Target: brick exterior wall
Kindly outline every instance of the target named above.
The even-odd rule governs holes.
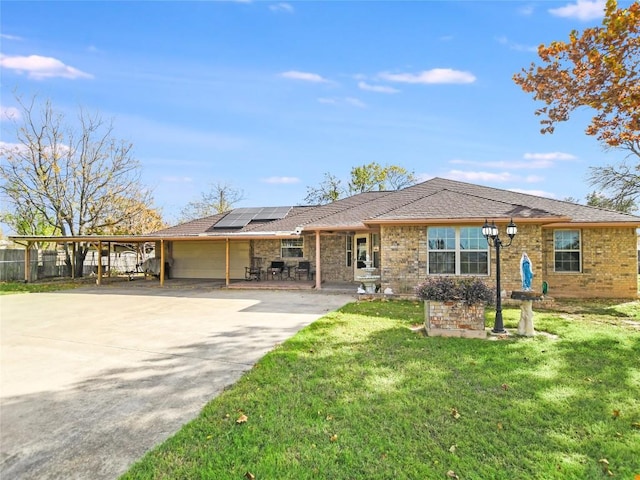
[[[336,234],[334,235],[321,235],[320,240],[320,245],[322,273],[322,280],[327,281],[350,282],[354,281],[354,266],[346,266],[346,235],[342,234]],[[315,257],[315,237],[309,237],[313,244],[313,249]]]
[[[332,281],[349,282],[353,281],[353,267],[346,266],[346,250],[345,246],[346,234],[328,234],[320,236],[320,244],[322,275],[322,281]],[[303,235],[303,258],[281,258],[281,239],[265,240],[251,240],[251,256],[263,258],[263,268],[268,268],[272,261],[284,261],[295,265],[299,261],[307,260],[311,262],[311,270],[316,272],[316,242],[315,235]]]
[[[579,229],[581,233],[582,273],[555,272],[553,247],[554,237],[553,229],[543,231],[545,250],[542,274],[549,285],[549,296],[579,297],[637,298],[638,294],[637,271],[638,253],[637,248],[637,236],[635,228],[619,228],[610,228]]]
[[[511,291],[521,289],[520,262],[522,253],[526,252],[531,260],[534,273],[532,289],[538,292],[542,291],[542,282],[547,281],[549,288],[548,295],[552,297],[599,298],[637,298],[637,236],[634,228],[602,228],[582,229],[582,273],[554,273],[553,229],[544,229],[539,225],[521,224],[511,246],[501,249],[501,289],[509,296]],[[415,286],[427,278],[427,226],[382,226],[381,231],[381,281],[383,289],[389,287],[398,294],[411,294]],[[495,285],[496,276],[495,249],[491,248],[490,275],[481,277],[491,285]],[[504,226],[500,225],[501,240],[508,241]]]

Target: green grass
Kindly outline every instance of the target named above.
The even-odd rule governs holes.
[[[565,304],[552,311],[536,311],[535,329],[549,333],[530,338],[511,337],[495,341],[428,337],[407,328],[422,321],[422,305],[414,302],[355,302],[317,321],[267,355],[237,383],[207,405],[200,416],[133,466],[123,479],[264,479],[593,479],[604,478],[635,479],[640,470],[640,302],[621,304]],[[506,307],[504,314],[506,328],[516,328],[520,310]],[[236,422],[244,414],[247,422]]]
[[[36,293],[56,291],[76,288],[82,285],[84,283],[77,281],[61,281],[56,282],[46,281],[48,282],[36,283],[12,282],[0,282],[0,295],[14,294],[19,293]]]

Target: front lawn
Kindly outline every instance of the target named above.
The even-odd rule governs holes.
[[[640,302],[621,304],[568,304],[559,310],[536,312],[535,329],[546,332],[535,337],[482,340],[426,337],[408,327],[422,321],[422,304],[411,302],[356,302],[317,321],[267,355],[237,383],[207,405],[200,416],[137,463],[123,479],[495,479],[636,479],[640,473]],[[519,309],[504,309],[505,326],[514,332],[519,316]],[[489,311],[487,325],[492,324],[493,312]]]
[[[10,282],[0,282],[0,295],[23,293],[37,293],[57,291],[76,288],[86,283],[81,280],[67,280],[63,281],[45,281],[38,283]]]

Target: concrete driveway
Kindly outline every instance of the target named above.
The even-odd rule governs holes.
[[[269,350],[321,316],[353,300],[352,295],[278,291],[237,291],[202,289],[180,290],[161,289],[142,291],[121,287],[102,287],[51,293],[0,296],[1,356],[0,379],[0,477],[4,479],[115,479],[152,447],[172,435],[184,424],[196,416],[206,403],[235,381]]]

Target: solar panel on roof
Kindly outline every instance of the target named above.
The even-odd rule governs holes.
[[[249,224],[252,221],[258,221],[275,220],[284,218],[292,207],[250,207],[248,208],[238,208],[231,211],[215,224],[213,228],[242,228]]]
[[[264,207],[254,218],[254,220],[272,220],[281,219],[285,217],[289,211],[290,211],[291,207]]]

